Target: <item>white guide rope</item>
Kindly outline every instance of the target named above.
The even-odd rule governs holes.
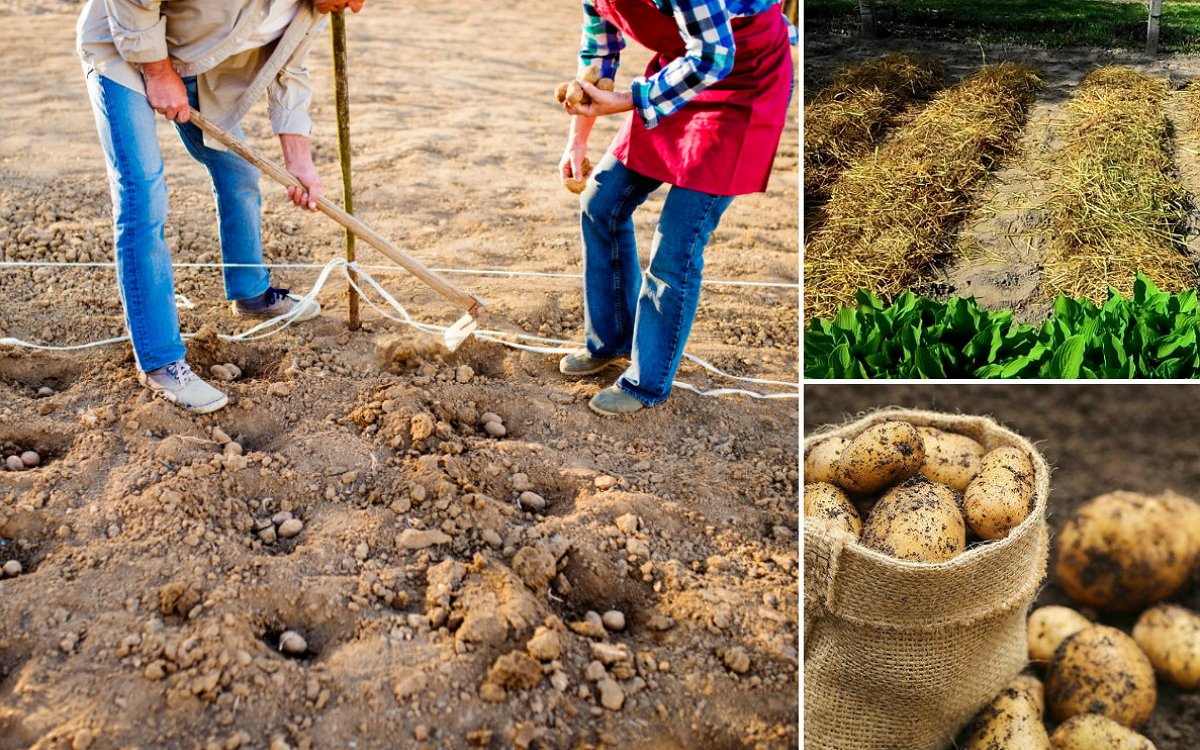
[[[431,268],[434,272],[446,274],[573,279],[583,279],[583,273],[557,273],[496,269],[475,269]],[[270,263],[254,264],[181,262],[172,264],[177,268],[258,268],[323,269],[325,265],[312,263]],[[43,267],[80,267],[115,268],[115,262],[47,262],[25,261],[2,261],[0,268]],[[735,280],[717,280],[703,279],[701,285],[794,289],[799,289],[799,283],[781,282],[766,282]],[[366,270],[391,271],[402,270],[395,266],[364,265],[355,265],[355,269]]]
[[[312,264],[267,264],[273,267],[296,268],[320,268],[321,272],[310,291],[288,312],[260,323],[241,333],[218,335],[221,340],[241,342],[265,338],[284,330],[314,300],[335,269],[339,271],[365,302],[386,319],[445,339],[449,329],[453,338],[455,326],[445,326],[413,320],[407,311],[365,268],[381,268],[394,271],[393,267],[361,266],[349,263],[344,258],[335,258],[323,266]],[[686,353],[685,358],[719,377],[747,383],[787,387],[795,391],[766,394],[744,389],[730,388],[703,390],[685,382],[675,381],[674,386],[705,396],[742,395],[758,399],[799,399],[799,383],[737,376],[723,371],[702,359]],[[477,338],[521,350],[544,354],[564,354],[578,349],[578,345],[568,341],[512,332],[478,329],[471,334]],[[38,344],[11,337],[0,338],[0,344],[45,351],[73,351],[128,341],[128,335],[75,345],[57,346]],[[58,263],[0,262],[0,267],[29,266],[79,266],[112,267],[114,263]],[[372,300],[350,274],[351,269],[355,270],[359,278],[375,291],[396,314],[390,313]],[[748,285],[794,287],[798,285],[756,282],[730,282]],[[180,263],[180,267],[227,267],[235,264],[192,264]],[[177,294],[177,305],[189,308],[196,307],[185,297]],[[540,276],[547,274],[498,271],[489,273]],[[183,339],[193,338],[194,334],[185,332]],[[517,339],[534,343],[523,343]]]

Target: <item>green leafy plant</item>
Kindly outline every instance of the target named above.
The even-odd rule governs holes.
[[[905,292],[887,306],[865,289],[857,293],[857,308],[843,307],[833,319],[813,319],[804,336],[806,378],[1200,378],[1200,307],[1195,290],[1173,295],[1159,290],[1146,276],[1137,275],[1131,300],[1112,290],[1101,307],[1085,299],[1057,298],[1050,318],[1039,326],[1014,323],[1011,311],[987,311],[972,299],[954,298],[942,302]]]

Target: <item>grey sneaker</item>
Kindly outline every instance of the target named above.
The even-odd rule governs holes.
[[[596,373],[624,358],[597,359],[592,357],[586,350],[580,350],[564,356],[560,359],[559,368],[561,373],[570,377],[582,377]]]
[[[645,408],[644,404],[615,385],[598,392],[589,402],[589,407],[595,412],[604,416],[618,416],[631,414]]]
[[[248,300],[234,300],[231,305],[234,315],[264,318],[272,318],[292,311],[295,307],[304,303],[303,299],[290,293],[290,289],[282,289],[270,287],[259,298]],[[301,322],[317,317],[321,311],[320,304],[313,300],[291,322]]]
[[[139,381],[152,391],[189,412],[195,414],[203,414],[215,411],[225,406],[228,402],[228,398],[225,394],[209,385],[195,374],[183,359],[153,370],[139,373]]]

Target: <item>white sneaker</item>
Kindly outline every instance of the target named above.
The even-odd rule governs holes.
[[[203,414],[215,411],[225,406],[228,402],[228,398],[225,394],[209,385],[195,374],[183,359],[151,371],[139,373],[139,381],[153,392],[193,414]]]
[[[270,287],[260,298],[253,300],[236,300],[232,302],[231,307],[235,315],[262,318],[273,318],[290,312],[300,305],[304,304],[304,300],[300,297],[289,293],[289,289],[283,289]],[[301,322],[317,317],[321,311],[321,305],[312,299],[304,308],[291,322]]]

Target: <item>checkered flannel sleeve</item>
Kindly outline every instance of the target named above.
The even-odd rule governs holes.
[[[614,79],[619,63],[621,50],[625,47],[625,41],[619,29],[601,16],[596,9],[594,0],[583,0],[584,20],[580,46],[578,75],[582,75],[583,71],[595,62],[599,62],[601,70],[601,77]]]
[[[732,14],[725,0],[670,0],[669,4],[686,45],[686,55],[674,60],[650,78],[639,77],[630,84],[635,108],[647,128],[656,127],[662,119],[676,112],[702,91],[726,77],[734,67],[735,45],[731,23]]]

